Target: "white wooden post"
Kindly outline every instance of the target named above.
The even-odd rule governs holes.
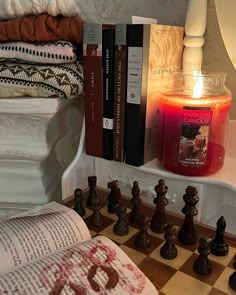
[[[196,71],[194,70],[200,71],[201,69],[203,55],[202,57],[202,47],[204,43],[204,34],[206,26],[207,14],[207,0],[189,0],[185,24],[185,33],[186,35],[184,39],[184,46],[185,46],[183,54],[183,71],[185,72]]]

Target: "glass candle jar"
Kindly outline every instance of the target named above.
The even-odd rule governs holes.
[[[188,74],[178,73],[173,75],[168,87],[164,93],[160,96],[160,114],[158,128],[158,146],[157,157],[161,164],[167,169],[176,173],[191,176],[200,176],[212,174],[221,169],[224,163],[225,151],[226,134],[231,103],[231,96],[230,92],[225,86],[225,79],[226,75],[223,73],[201,74]]]

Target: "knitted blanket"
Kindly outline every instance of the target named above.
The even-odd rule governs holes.
[[[63,64],[73,62],[75,62],[77,58],[76,50],[75,46],[71,43],[66,41],[60,41],[52,43],[38,43],[16,42],[9,42],[0,43],[0,62],[4,62],[3,61],[11,63],[16,62],[32,63],[51,64]]]
[[[19,97],[23,96],[40,97],[53,97],[71,99],[76,97],[82,93],[83,89],[83,72],[81,64],[77,60],[77,62],[61,65],[40,65],[22,64],[0,63],[0,97]]]
[[[63,40],[65,41],[69,41],[78,45],[82,43],[82,22],[81,18],[77,17],[64,17],[60,16],[54,17],[47,14],[42,14],[38,16],[31,16],[19,18],[7,21],[0,22],[0,42],[5,41],[7,42],[12,41],[40,42],[51,42]]]
[[[66,16],[71,16],[80,15],[80,0],[0,0],[0,20],[4,19],[8,19],[30,15],[38,15],[43,13],[47,13],[53,16],[61,15]]]

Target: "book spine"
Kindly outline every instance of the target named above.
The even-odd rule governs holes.
[[[114,121],[114,53],[115,31],[115,25],[107,25],[109,26],[104,25],[102,32],[102,52],[103,58],[102,56],[103,68],[103,158],[110,160],[114,159],[113,158],[113,135],[114,127],[113,129]]]
[[[114,81],[114,131],[113,154],[113,160],[123,162],[124,158],[124,150],[125,116],[126,90],[127,78],[127,26],[126,24],[125,24],[118,24],[115,28],[115,58]]]
[[[84,78],[84,85],[85,107],[85,131],[86,153],[93,156],[99,157],[103,157],[103,87],[102,52],[102,25],[98,24],[83,24],[83,56]]]
[[[140,24],[132,24],[127,27],[128,34],[127,41],[128,50],[127,71],[127,87],[126,110],[125,135],[125,162],[130,165],[137,166],[143,165],[144,159],[144,150],[145,128],[146,104],[145,98],[142,101],[142,70],[143,48],[143,39],[144,25]]]

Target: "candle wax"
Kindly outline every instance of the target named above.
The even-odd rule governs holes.
[[[227,128],[230,105],[229,97],[226,94],[224,102],[224,96],[221,101],[223,102],[213,105],[198,104],[191,105],[189,102],[185,104],[191,109],[195,108],[198,110],[191,110],[191,115],[194,119],[194,112],[197,112],[197,117],[201,116],[201,112],[206,115],[211,114],[210,124],[205,124],[203,120],[196,124],[196,122],[190,118],[183,121],[183,104],[170,102],[171,100],[160,99],[160,114],[158,130],[158,145],[157,158],[164,167],[173,172],[184,175],[193,176],[199,176],[212,174],[218,171],[224,164],[226,132]],[[196,134],[184,137],[187,131],[192,130]],[[206,134],[201,135],[199,130]],[[208,106],[208,111],[203,110]]]

